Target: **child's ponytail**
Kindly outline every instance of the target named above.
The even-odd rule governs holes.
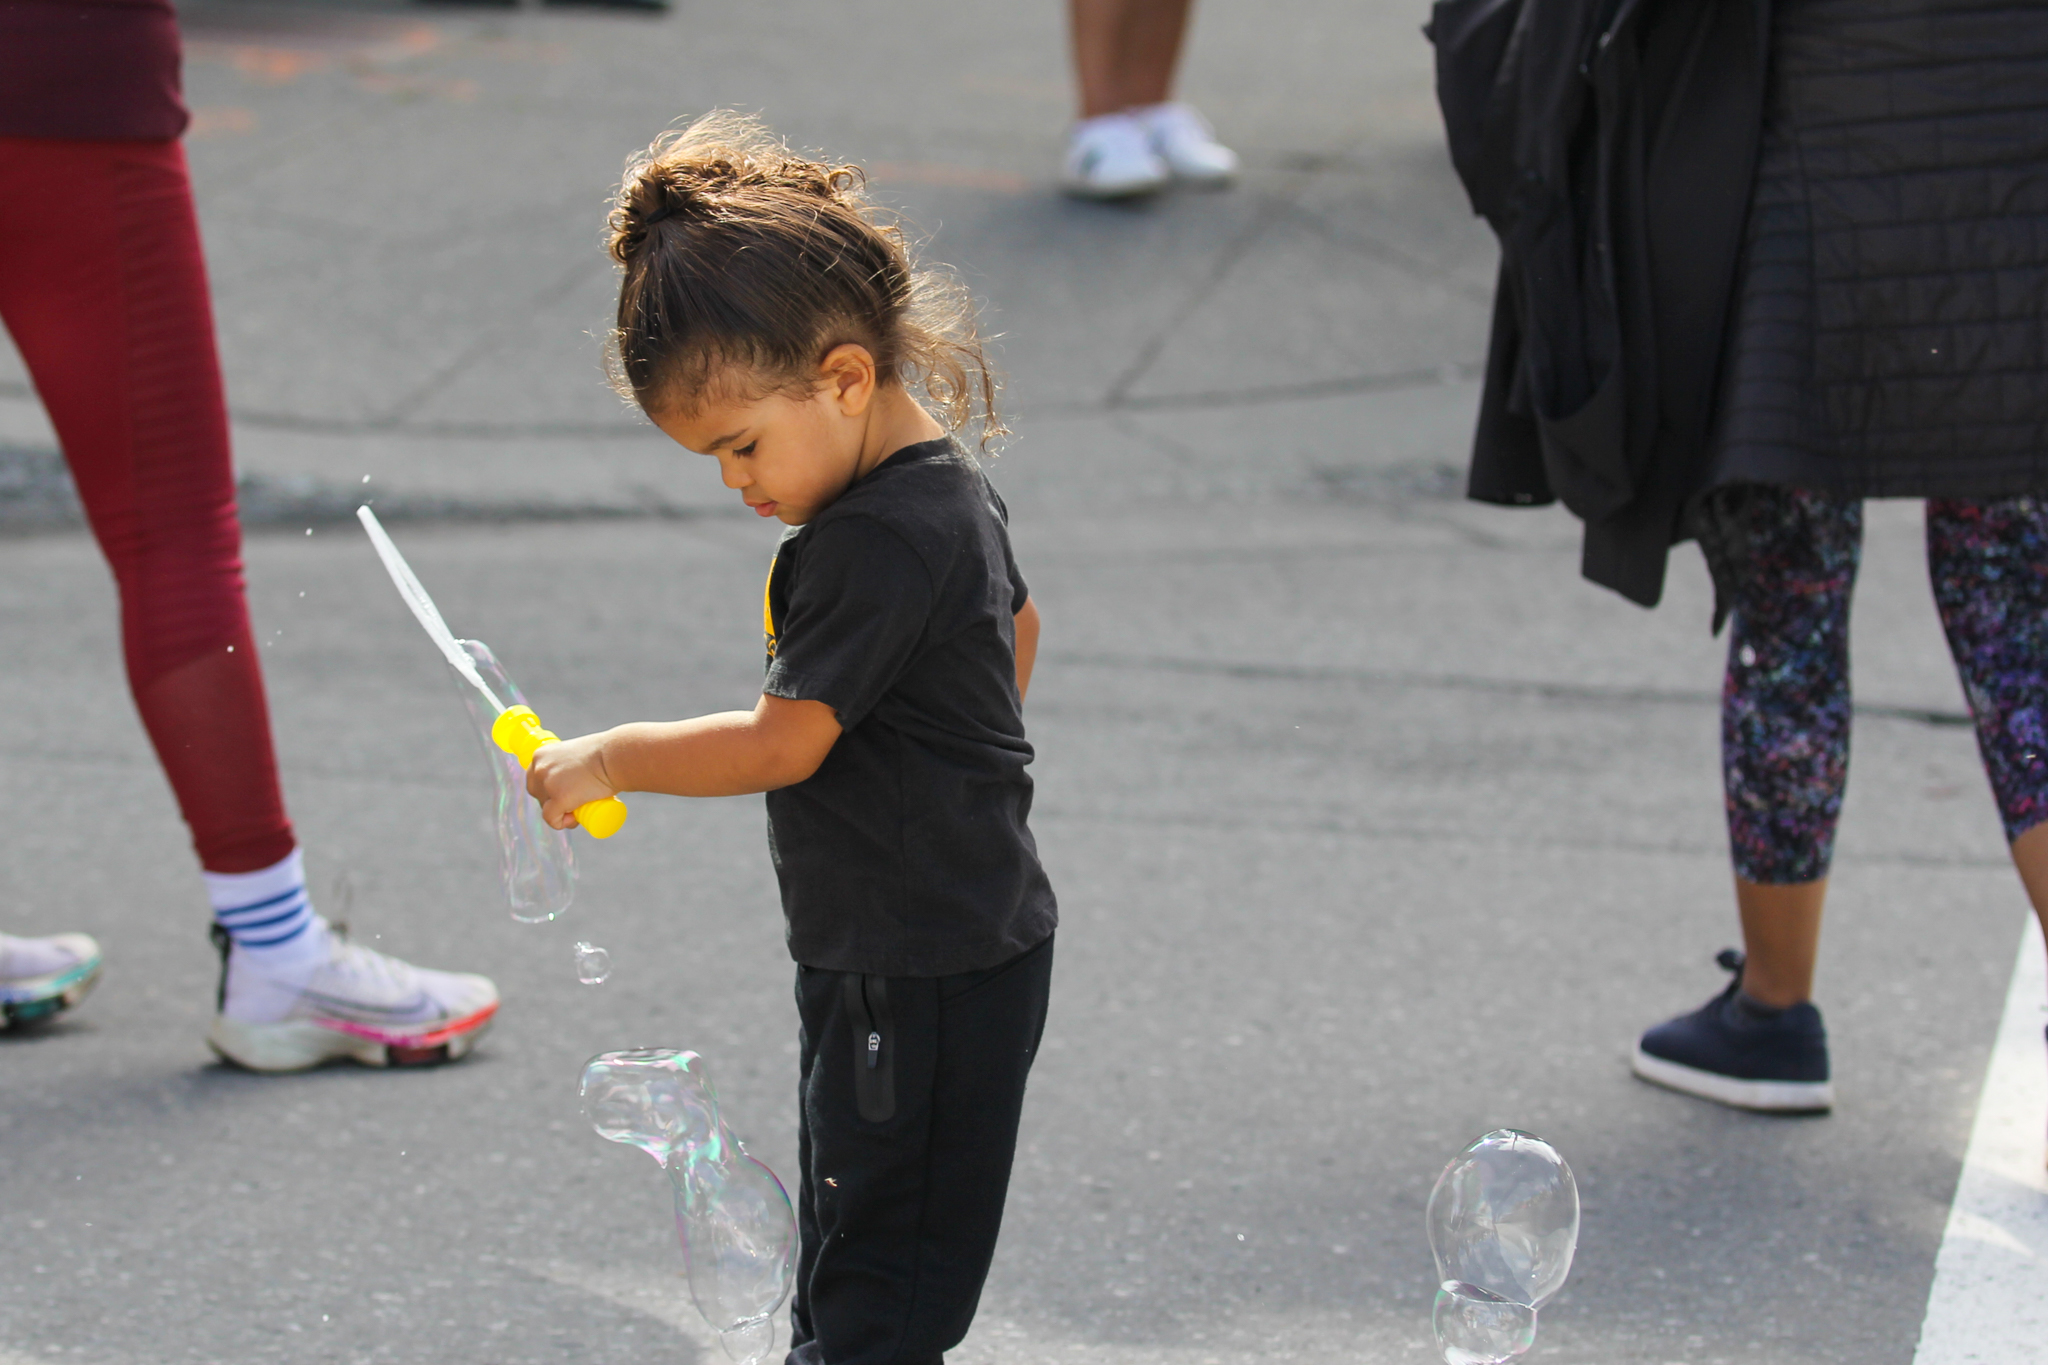
[[[630,160],[610,217],[609,251],[623,273],[612,349],[614,383],[648,412],[688,411],[709,396],[747,401],[776,392],[807,396],[824,354],[848,341],[868,348],[883,378],[920,389],[947,427],[956,431],[980,417],[983,446],[1005,433],[996,408],[997,390],[966,290],[949,271],[917,268],[897,225],[879,222],[858,167],[823,163],[798,156],[753,118],[720,111],[664,136]]]

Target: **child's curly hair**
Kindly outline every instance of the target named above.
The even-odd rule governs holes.
[[[884,381],[919,389],[948,428],[956,431],[980,416],[983,446],[1007,432],[996,411],[997,389],[966,289],[949,271],[918,268],[899,226],[879,221],[858,166],[828,164],[798,155],[754,117],[717,110],[661,137],[630,159],[610,216],[609,253],[623,269],[610,361],[616,387],[650,413],[690,411],[710,396],[749,401],[775,392],[807,397],[817,381],[816,365],[834,346],[851,342],[868,348]]]

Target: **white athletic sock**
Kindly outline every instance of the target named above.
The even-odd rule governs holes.
[[[254,872],[234,874],[202,873],[216,920],[234,941],[235,956],[267,977],[296,978],[299,985],[328,954],[324,921],[314,913],[306,885],[301,852],[296,849],[280,862]]]

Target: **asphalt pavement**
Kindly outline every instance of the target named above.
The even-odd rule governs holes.
[[[1643,1086],[1625,1068],[1634,1034],[1720,989],[1712,953],[1735,938],[1717,779],[1719,652],[1697,552],[1677,551],[1667,602],[1647,613],[1577,579],[1577,525],[1558,509],[1488,509],[1459,499],[1494,259],[1444,160],[1418,4],[1290,0],[1199,13],[1184,85],[1248,162],[1240,188],[1115,208],[1063,201],[1052,182],[1069,102],[1059,6],[906,0],[891,6],[682,4],[670,13],[186,1],[191,139],[251,525],[248,566],[289,797],[321,908],[382,949],[499,980],[501,1021],[472,1060],[444,1070],[259,1078],[219,1067],[203,1047],[215,969],[186,838],[127,700],[105,567],[66,513],[50,435],[14,356],[0,348],[0,762],[15,792],[14,855],[0,863],[0,928],[99,935],[110,964],[99,992],[57,1026],[0,1042],[0,1363],[717,1361],[686,1300],[663,1179],[639,1154],[601,1142],[576,1113],[576,1074],[594,1051],[650,1043],[703,1052],[740,1133],[785,1175],[794,1168],[795,1015],[758,801],[639,800],[620,838],[578,845],[583,893],[560,924],[518,925],[497,902],[487,777],[450,678],[397,601],[346,509],[374,499],[458,632],[489,641],[558,731],[751,704],[759,682],[758,591],[776,534],[604,388],[597,347],[613,285],[600,249],[604,197],[625,155],[673,120],[719,104],[757,110],[793,139],[865,164],[877,189],[988,302],[1018,433],[992,464],[1046,631],[1027,718],[1038,750],[1036,830],[1063,907],[1053,1011],[1030,1096],[1002,1246],[961,1365],[1428,1362],[1432,1271],[1421,1211],[1435,1174],[1464,1142],[1498,1125],[1538,1131],[1571,1160],[1586,1201],[1578,1264],[1530,1359],[1562,1365],[1901,1365],[1910,1361],[2024,913],[1932,611],[1913,503],[1874,505],[1854,631],[1860,716],[1818,994],[1833,1036],[1840,1108],[1821,1120],[1743,1116]],[[611,949],[609,982],[576,981],[573,940]]]

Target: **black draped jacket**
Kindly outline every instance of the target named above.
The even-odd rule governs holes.
[[[1453,158],[1475,205],[1502,241],[1501,285],[1468,493],[1479,500],[1526,504],[1561,500],[1585,522],[1584,574],[1647,606],[1659,600],[1668,546],[1698,533],[1719,580],[1741,568],[1716,540],[1715,490],[1764,482],[1860,496],[1980,497],[2048,489],[2048,21],[2038,0],[1441,0],[1431,25]]]

